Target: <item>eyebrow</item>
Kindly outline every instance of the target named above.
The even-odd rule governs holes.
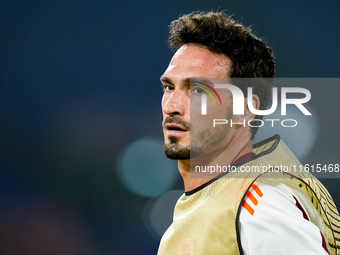
[[[215,84],[208,79],[207,78],[191,77],[189,78],[183,79],[182,82],[185,83],[189,83],[189,84],[194,82],[207,84],[209,85],[213,85]],[[164,76],[163,75],[160,79],[161,82],[173,84],[173,81],[168,77]]]
[[[215,84],[208,79],[206,78],[201,78],[191,77],[193,78],[189,78],[189,82],[192,83],[196,82],[199,83],[207,84],[212,86]]]
[[[173,83],[171,79],[167,77],[163,76],[160,78],[161,83],[162,82],[167,83],[171,83],[172,84]]]

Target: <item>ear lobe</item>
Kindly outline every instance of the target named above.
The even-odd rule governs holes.
[[[256,115],[257,114],[252,113],[249,108],[248,103],[248,98],[245,98],[244,102],[245,106],[245,107],[244,119],[248,122],[248,121],[253,119]],[[252,102],[253,108],[254,108],[258,110],[260,107],[260,101],[258,96],[254,94],[252,96]]]
[[[258,96],[254,94],[252,94],[252,104],[255,109],[258,110],[260,109],[260,101]]]
[[[254,109],[259,110],[260,108],[260,100],[258,96],[254,94],[252,94],[252,104],[253,108],[256,108]],[[247,104],[247,108],[249,111],[249,108]],[[256,115],[255,113],[254,116]]]
[[[245,108],[245,115],[244,113],[243,117],[247,122],[255,117],[256,115],[251,112],[248,107],[248,105],[246,105]]]
[[[249,125],[247,123],[253,119],[257,115],[253,113],[252,113],[249,108],[248,105],[248,98],[245,98],[244,101],[244,114],[238,116],[237,121],[240,123],[239,126],[245,126]],[[253,94],[252,97],[252,103],[254,108],[258,110],[260,106],[259,96]]]

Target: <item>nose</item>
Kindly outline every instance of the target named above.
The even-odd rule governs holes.
[[[185,93],[185,92],[178,89],[176,89],[170,93],[164,93],[162,101],[163,113],[167,115],[177,115],[182,116],[185,114],[188,103],[188,97]]]

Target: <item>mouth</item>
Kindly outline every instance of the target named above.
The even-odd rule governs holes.
[[[189,131],[188,130],[182,126],[177,124],[171,123],[169,123],[165,125],[166,133],[169,136],[179,136],[184,134]]]

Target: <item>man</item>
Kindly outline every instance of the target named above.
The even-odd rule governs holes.
[[[173,222],[162,238],[158,254],[335,254],[339,254],[340,221],[336,207],[327,191],[318,180],[302,171],[294,173],[283,173],[279,165],[301,165],[277,135],[255,145],[251,142],[258,128],[242,124],[262,117],[253,114],[246,98],[244,102],[244,114],[233,115],[233,101],[231,91],[224,89],[216,89],[221,105],[218,109],[213,107],[212,99],[206,103],[209,114],[203,117],[200,109],[201,97],[208,92],[205,88],[213,89],[214,80],[236,84],[240,82],[236,78],[273,78],[275,74],[272,50],[242,25],[236,23],[223,13],[210,12],[185,15],[171,23],[169,44],[177,49],[161,79],[164,89],[162,102],[164,135],[165,139],[164,149],[167,157],[178,160],[178,169],[184,180],[185,193],[176,204]],[[254,109],[265,110],[269,103],[273,84],[271,79],[254,79],[254,82],[246,83],[254,89],[250,101]],[[208,178],[204,175],[190,176],[197,166],[210,166],[231,166],[237,170],[213,174]],[[271,166],[266,173],[244,173],[239,169],[261,165]],[[211,120],[222,115],[233,124],[213,127]]]

